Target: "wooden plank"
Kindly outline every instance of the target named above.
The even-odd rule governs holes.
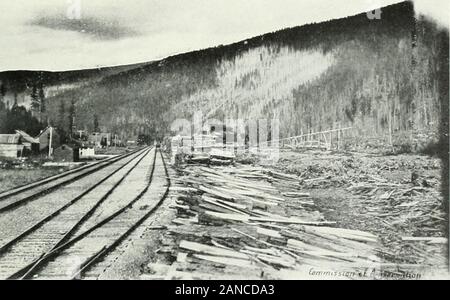
[[[295,218],[267,218],[253,217],[249,217],[249,221],[262,222],[276,223],[289,224],[310,225],[318,226],[336,224],[336,222],[311,222],[302,220]]]
[[[215,199],[204,195],[202,196],[202,200],[210,204],[215,205],[222,208],[232,212],[244,215],[249,216],[249,214],[238,209],[232,207],[228,205],[223,203],[218,203],[220,202],[213,200]]]
[[[229,221],[249,222],[249,217],[244,215],[236,214],[229,214],[206,211],[205,214],[207,216],[214,218]]]
[[[173,186],[168,189],[172,192],[187,192],[196,193],[198,190],[194,188],[189,187]]]
[[[235,266],[243,268],[255,268],[257,267],[255,263],[250,260],[239,259],[235,258],[225,257],[216,256],[199,254],[193,254],[194,257],[199,259],[204,260],[215,263],[219,263],[219,264]]]
[[[255,254],[256,258],[257,258],[262,261],[271,265],[280,266],[284,268],[294,268],[292,267],[296,265],[296,260],[292,259],[288,259],[291,257],[279,257],[271,255],[263,254]]]
[[[340,243],[343,240],[337,240],[327,239],[320,236],[315,235],[304,232],[299,233],[288,230],[283,230],[279,233],[287,239],[291,239],[303,242],[309,245],[323,249],[328,250],[339,252],[347,252],[356,249],[361,252],[361,248],[358,247],[352,248],[352,245],[348,245]],[[367,252],[366,249],[364,249],[364,252]]]
[[[235,258],[239,259],[248,260],[249,256],[240,252],[212,246],[202,244],[194,242],[186,241],[181,241],[179,247],[183,249],[195,252],[209,255],[225,257],[230,258]]]
[[[280,252],[272,248],[265,249],[257,248],[249,246],[245,246],[243,251],[242,249],[241,252],[247,251],[253,253],[263,254],[274,255],[278,255],[279,253]]]
[[[284,237],[278,232],[274,230],[265,229],[265,228],[258,227],[257,229],[257,233],[263,235],[268,236],[272,238],[283,239]]]
[[[312,194],[308,193],[292,192],[286,192],[282,194],[285,196],[291,198],[299,198],[310,197],[311,195]]]
[[[172,223],[178,225],[186,225],[197,224],[198,222],[198,218],[196,217],[188,219],[179,218],[172,220]]]
[[[252,197],[241,195],[238,194],[238,191],[229,190],[221,188],[217,188],[217,187],[213,189],[205,186],[200,186],[201,190],[214,196],[235,202],[238,201],[251,202],[256,205],[262,206],[264,208],[268,206],[278,206],[278,202],[265,201],[257,199],[256,199]]]
[[[246,205],[239,204],[237,203],[231,202],[224,200],[212,198],[211,197],[209,198],[213,199],[219,203],[224,204],[228,206],[230,206],[240,210],[245,210],[249,207]]]
[[[228,194],[223,193],[215,190],[213,190],[204,186],[200,186],[199,189],[204,192],[215,196],[221,198],[228,200],[235,201],[236,199],[236,197],[231,196]]]
[[[361,255],[360,254],[354,251],[346,252],[339,252],[323,249],[309,245],[303,242],[292,239],[288,240],[288,246],[289,246],[304,254],[312,256],[323,257],[346,258],[357,258]]]
[[[355,230],[344,229],[340,228],[324,227],[308,227],[307,226],[303,227],[304,230],[309,229],[309,230],[319,232],[323,234],[330,234],[338,236],[344,238],[355,240],[366,242],[377,242],[377,238],[378,237],[373,234],[366,232]]]
[[[427,242],[431,244],[446,244],[448,243],[448,239],[447,238],[439,237],[402,237],[403,242],[404,241],[411,242]]]

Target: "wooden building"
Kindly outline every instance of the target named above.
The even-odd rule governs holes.
[[[21,137],[21,141],[24,146],[24,148],[26,151],[26,152],[34,154],[38,154],[40,151],[39,139],[31,137],[30,135],[25,132],[20,130],[16,130],[16,134],[17,134]]]
[[[5,158],[16,158],[21,157],[23,152],[24,146],[21,141],[21,136],[17,134],[0,134],[0,157]]]

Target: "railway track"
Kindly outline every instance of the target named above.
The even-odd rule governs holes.
[[[116,173],[127,167],[132,160],[146,152],[148,148],[139,151],[116,162],[78,180],[66,185],[62,185],[60,188],[39,196],[16,207],[0,214],[0,248],[16,236],[25,235],[46,221],[76,202]]]
[[[11,210],[50,192],[96,172],[119,161],[138,153],[143,150],[139,149],[138,150],[122,155],[118,157],[114,157],[81,167],[61,174],[55,175],[33,183],[9,190],[0,194],[0,214]]]
[[[11,273],[37,258],[35,256],[40,250],[47,251],[68,239],[75,230],[86,221],[89,217],[111,194],[139,164],[148,155],[151,150],[147,148],[136,152],[129,156],[115,168],[111,167],[101,171],[103,177],[99,178],[87,189],[83,191],[78,191],[77,196],[58,209],[50,213],[37,221],[25,230],[8,240],[3,239],[0,245],[0,278],[7,278]],[[64,197],[64,189],[59,195],[56,195],[52,198]],[[9,214],[17,213],[20,217],[21,210]],[[27,213],[26,208],[24,206],[23,213]],[[57,190],[51,194],[58,194]],[[29,205],[37,204],[33,202]],[[5,230],[7,226],[3,226]],[[91,180],[94,178],[87,178]]]
[[[169,191],[170,183],[169,178],[167,180],[164,194],[156,201],[151,201],[149,195],[153,193],[152,185],[155,167],[162,168],[167,179],[168,177],[167,168],[161,153],[159,153],[159,159],[155,156],[154,164],[146,185],[142,191],[133,199],[123,203],[122,207],[102,220],[86,230],[81,232],[70,240],[46,255],[26,273],[20,278],[25,279],[35,278],[46,279],[82,279],[85,273],[94,268],[106,257],[115,251],[118,246],[138,227],[155,212],[165,199]]]
[[[147,153],[136,161],[131,168],[117,172],[115,181],[111,178],[104,181],[74,205],[68,207],[33,230],[24,235],[18,236],[5,246],[0,253],[0,278],[15,279],[45,278],[74,279],[82,277],[85,273],[96,265],[119,245],[160,206],[167,195],[170,183],[165,162],[161,153],[157,154],[157,150],[153,150],[151,154]],[[157,201],[149,201],[148,193],[152,192],[151,186],[155,167],[163,168],[167,180],[167,184],[164,195]],[[93,201],[98,195],[104,195],[99,199]],[[75,267],[74,272],[69,271]]]

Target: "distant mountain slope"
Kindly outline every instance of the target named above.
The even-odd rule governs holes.
[[[448,32],[443,32],[426,19],[416,20],[413,6],[410,1],[383,8],[382,20],[368,20],[367,14],[279,31],[234,44],[176,56],[157,62],[104,71],[53,74],[45,80],[54,84],[61,77],[66,83],[83,82],[80,86],[73,85],[56,93],[49,98],[49,115],[54,123],[67,127],[67,118],[58,117],[61,100],[67,108],[72,100],[76,102],[76,123],[80,128],[93,129],[93,115],[98,115],[100,124],[110,131],[126,136],[145,132],[160,136],[167,134],[171,123],[175,118],[190,118],[195,111],[202,111],[206,116],[218,118],[228,117],[249,119],[278,118],[282,121],[281,135],[287,137],[311,130],[317,131],[338,126],[354,126],[354,137],[384,137],[391,132],[396,135],[411,135],[420,132],[438,132],[441,110],[439,79],[442,61],[448,56]]]

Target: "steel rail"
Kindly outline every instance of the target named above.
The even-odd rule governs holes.
[[[113,159],[106,162],[104,161],[100,164],[94,166],[91,170],[86,171],[88,168],[84,169],[81,174],[64,181],[56,184],[46,189],[37,192],[31,195],[17,200],[0,208],[0,214],[11,210],[19,206],[21,206],[45,194],[47,194],[61,187],[69,184],[78,180],[94,173],[106,167],[111,165],[116,162],[124,159],[143,150],[140,149],[135,151]],[[38,187],[42,184],[32,184],[33,186],[22,191],[22,192],[26,192]],[[9,200],[7,199],[14,195],[10,195],[0,200],[0,204]],[[59,177],[62,178],[66,176],[72,175],[76,172],[70,174]],[[56,179],[53,179],[48,182],[50,182]],[[91,165],[88,167],[92,167]]]
[[[157,151],[155,148],[155,153],[150,174],[149,181],[143,191],[136,197],[126,205],[114,213],[98,223],[89,229],[68,241],[62,242],[58,242],[58,246],[48,252],[33,262],[29,264],[17,272],[12,275],[6,279],[29,279],[33,277],[44,265],[52,259],[58,256],[58,254],[84,238],[97,229],[105,225],[131,207],[146,193],[149,188],[152,181],[155,168],[156,160],[156,155]]]
[[[86,195],[117,173],[131,163],[132,163],[135,157],[128,162],[122,166],[121,166],[106,176],[96,184],[77,196],[65,205],[44,218],[33,225],[17,236],[12,239],[8,242],[0,247],[0,255],[6,253],[10,248],[16,244],[25,237],[38,229],[64,211],[76,203]],[[143,157],[148,153],[151,149],[145,152],[145,149],[134,153],[135,155],[137,152],[136,158],[143,154],[139,152],[147,153]]]
[[[151,209],[123,234],[110,245],[104,247],[99,251],[81,264],[81,268],[75,273],[72,276],[72,280],[74,280],[82,278],[83,274],[99,262],[110,253],[116,249],[125,239],[154,213],[162,204],[167,197],[169,193],[171,184],[166,164],[161,152],[160,153],[168,184],[167,184],[165,192],[153,208]]]
[[[0,193],[0,201],[2,200],[18,194],[25,191],[29,190],[37,186],[65,177],[84,170],[104,163],[113,160],[119,159],[126,156],[137,152],[142,149],[138,149],[128,153],[118,156],[116,156],[105,159],[73,169],[59,174],[53,175],[46,177],[34,182],[15,187]]]

